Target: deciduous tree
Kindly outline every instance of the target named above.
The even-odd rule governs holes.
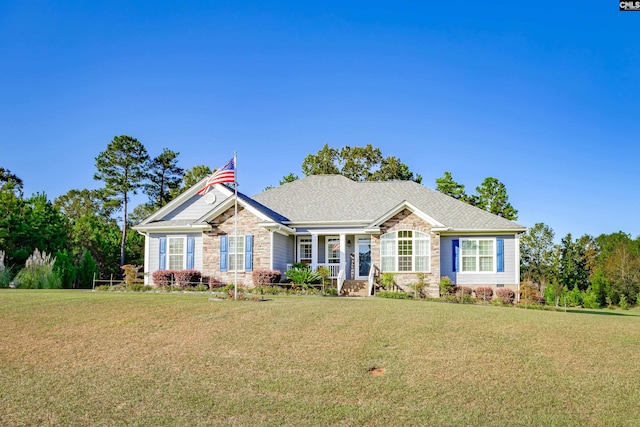
[[[605,274],[613,290],[617,291],[618,295],[624,295],[628,301],[636,301],[637,295],[640,290],[640,248],[630,240],[628,241],[620,241],[613,250],[613,252],[607,259],[605,263]]]
[[[521,269],[523,280],[528,280],[535,284],[538,291],[541,291],[546,285],[551,277],[551,271],[554,242],[553,244],[554,234],[552,229],[543,223],[536,223],[533,227],[529,228],[525,234],[523,234],[520,240],[521,254]]]
[[[324,174],[340,174],[340,170],[337,165],[339,158],[339,150],[332,148],[325,144],[318,152],[316,155],[310,154],[305,157],[302,164],[302,171],[306,176]]]
[[[397,179],[421,182],[422,177],[419,175],[415,176],[409,169],[407,165],[403,163],[395,156],[383,157],[380,149],[369,144],[364,147],[352,146],[346,146],[340,149],[333,148],[325,144],[317,154],[310,154],[305,157],[301,169],[306,176],[322,174],[340,174],[356,181],[384,181]]]

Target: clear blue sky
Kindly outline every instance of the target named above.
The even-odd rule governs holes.
[[[640,236],[639,170],[640,94],[640,12],[619,12],[616,0],[570,2],[400,1],[391,2],[359,1],[44,1],[0,0],[0,164],[23,179],[25,195],[44,191],[51,200],[71,189],[96,188],[102,184],[93,180],[95,158],[117,134],[139,138],[153,157],[166,147],[180,152],[180,165],[186,169],[200,163],[219,168],[237,151],[239,190],[252,196],[291,172],[301,175],[303,157],[318,150],[326,143],[333,147],[375,145],[386,156],[395,155],[423,177],[423,184],[435,188],[435,179],[448,171],[471,192],[487,175],[496,177],[506,184],[512,204],[519,210],[519,223],[529,226],[542,221],[554,229],[558,239],[567,233],[596,235],[620,231]]]

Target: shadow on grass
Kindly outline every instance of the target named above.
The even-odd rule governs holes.
[[[567,309],[565,310],[561,309],[555,310],[560,312],[565,311],[568,313],[591,314],[597,315],[616,316],[625,316],[640,317],[640,314],[624,313],[614,311],[610,310],[605,311],[605,310],[600,311],[590,310],[584,310],[572,308],[573,309]]]

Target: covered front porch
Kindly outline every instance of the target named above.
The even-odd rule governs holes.
[[[373,275],[374,270],[372,262],[371,235],[354,232],[344,232],[327,231],[323,232],[317,232],[301,233],[295,236],[295,248],[294,263],[308,264],[314,271],[323,266],[328,268],[330,272],[330,278],[337,280],[339,293],[345,280],[367,281],[370,296],[374,280]]]

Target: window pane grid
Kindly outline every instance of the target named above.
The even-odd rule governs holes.
[[[416,256],[415,259],[415,270],[418,271],[428,271],[429,269],[429,257],[427,256]]]
[[[494,272],[494,260],[495,256],[494,245],[494,240],[485,239],[483,240],[478,239],[476,240],[461,240],[461,246],[462,272]]]
[[[169,238],[169,244],[168,265],[169,269],[174,270],[182,270],[184,267],[184,238]]]
[[[430,271],[429,244],[430,244],[429,235],[424,233],[408,230],[400,230],[394,232],[386,233],[380,237],[381,263],[382,271],[395,271],[426,272]]]
[[[245,240],[245,235],[239,235],[237,236],[229,236],[229,251],[228,255],[229,267],[229,271],[244,271],[244,262]]]
[[[476,258],[474,257],[463,257],[462,260],[462,267],[463,271],[476,271]]]
[[[479,242],[479,254],[481,255],[488,256],[493,254],[493,242],[491,241],[486,240],[482,240],[480,241]]]
[[[466,240],[467,241],[462,241],[462,256],[475,256],[477,253],[477,246],[476,241],[472,241]]]
[[[410,256],[399,256],[398,259],[398,270],[401,271],[412,271],[412,257]]]

